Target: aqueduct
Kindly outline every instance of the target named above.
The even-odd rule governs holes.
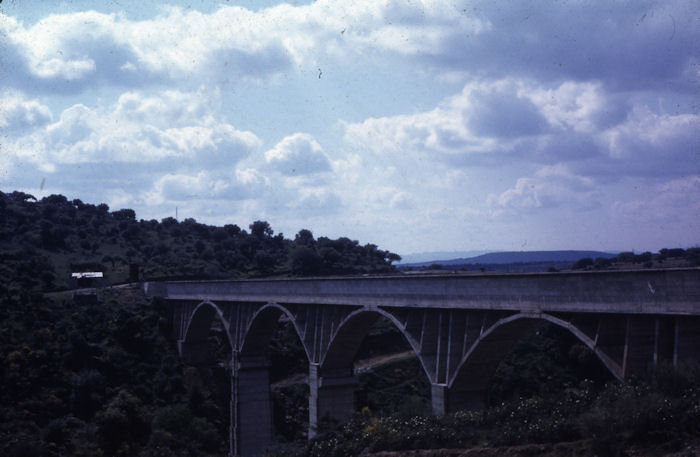
[[[231,455],[254,456],[271,442],[273,433],[269,375],[266,348],[281,315],[288,317],[303,345],[309,364],[309,437],[315,436],[321,417],[343,422],[354,413],[354,393],[357,382],[353,372],[354,356],[373,322],[383,315],[400,330],[416,354],[431,385],[432,411],[437,414],[483,406],[485,388],[501,359],[525,331],[544,319],[569,330],[595,353],[617,379],[644,373],[651,365],[667,362],[675,366],[681,360],[700,361],[700,268],[648,270],[510,274],[368,276],[362,277],[271,279],[224,281],[183,281],[143,283],[147,295],[167,300],[174,306],[175,336],[184,362],[195,365],[207,362],[207,338],[212,321],[218,314],[231,346]]]

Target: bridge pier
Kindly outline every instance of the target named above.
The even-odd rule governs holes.
[[[273,441],[272,401],[270,392],[269,371],[269,361],[264,357],[244,357],[239,359],[234,355],[232,403],[232,427],[231,434],[233,438],[232,454],[238,456],[252,456],[260,454]]]
[[[696,316],[692,316],[684,319],[676,318],[674,324],[675,340],[673,356],[673,365],[677,366],[679,362],[686,361],[691,361],[700,364],[700,332],[700,317]]]
[[[432,413],[438,415],[443,415],[452,413],[463,410],[472,411],[480,410],[484,408],[486,404],[486,390],[460,391],[448,388],[446,384],[437,384],[433,383],[431,386],[431,393]]]
[[[655,364],[655,355],[658,361],[658,351],[657,347],[659,338],[663,336],[659,334],[658,318],[646,316],[628,316],[626,321],[624,354],[623,363],[623,377],[628,378],[631,376],[643,376],[651,366]]]
[[[329,421],[333,424],[341,424],[347,422],[355,411],[355,391],[359,380],[354,376],[351,368],[346,370],[334,370],[322,373],[318,363],[309,363],[309,430],[308,435],[310,439],[316,437],[322,428],[323,421]]]

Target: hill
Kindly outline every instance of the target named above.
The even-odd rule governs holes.
[[[131,279],[175,277],[224,278],[281,275],[293,276],[385,273],[395,271],[392,262],[401,259],[398,255],[380,249],[374,244],[360,245],[357,241],[346,238],[331,239],[324,237],[315,238],[310,230],[300,230],[293,239],[286,239],[282,233],[276,234],[266,221],[253,221],[248,231],[232,223],[219,227],[199,223],[193,219],[177,220],[171,217],[159,221],[138,219],[132,209],[110,210],[106,204],[95,205],[53,194],[38,201],[33,196],[20,192],[0,193],[0,274],[10,283],[36,290],[61,290],[70,287],[70,273],[78,271],[100,271],[110,283],[124,282]],[[139,267],[139,274],[136,278],[134,265]]]
[[[101,272],[110,284],[163,277],[240,278],[279,275],[288,276],[385,273],[395,271],[391,263],[400,257],[371,244],[362,245],[347,238],[315,238],[309,230],[301,230],[292,240],[274,232],[266,221],[254,221],[245,230],[234,224],[217,227],[199,223],[192,219],[138,220],[133,209],[110,210],[106,204],[94,205],[55,194],[39,200],[23,192],[0,193],[0,401],[0,455],[10,457],[110,456],[179,457],[224,455],[228,451],[229,405],[230,372],[217,366],[201,371],[182,365],[170,333],[173,325],[170,308],[161,302],[148,300],[137,286],[102,287],[88,295],[72,294],[71,271]],[[297,337],[296,347],[281,344],[270,350],[271,358],[288,360],[306,367]],[[211,329],[212,344],[223,341],[221,330]],[[278,371],[287,367],[277,362]]]
[[[433,262],[437,259],[446,259],[469,258],[492,252],[488,250],[474,250],[472,251],[443,251],[425,252],[406,254],[401,255],[402,258],[398,265],[410,265],[428,262]]]
[[[436,260],[413,263],[402,263],[400,267],[423,267],[438,264],[443,266],[468,265],[497,265],[523,263],[562,262],[567,262],[572,263],[582,258],[588,257],[595,258],[613,258],[617,254],[597,251],[557,250],[555,251],[515,251],[493,252],[466,258],[457,258],[446,260]]]

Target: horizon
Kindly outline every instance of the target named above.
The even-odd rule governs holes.
[[[0,2],[0,136],[0,191],[24,191],[40,199],[53,193],[117,209],[132,208],[139,219],[190,218],[211,225],[237,224],[243,228],[260,219],[288,238],[306,228],[317,237],[347,237],[407,256],[428,252],[596,250],[606,252],[642,252],[700,245],[700,123],[698,85],[700,78],[700,31],[694,22],[697,8],[691,0],[544,4],[434,0],[416,3],[391,0],[345,3],[332,0],[281,2],[273,0],[197,0],[186,6],[79,0],[51,3]]]
[[[646,252],[658,253],[660,249],[672,249],[676,248],[689,249],[700,247],[700,243],[684,246],[666,246],[655,251],[641,250],[631,250],[627,251],[621,250],[581,249],[523,250],[504,250],[492,249],[461,251],[425,251],[405,253],[397,253],[403,258],[395,263],[398,265],[404,263],[424,263],[432,260],[437,261],[467,260],[489,254],[533,253],[536,252],[548,253],[555,252],[598,252],[608,254],[619,254],[623,252],[641,253]],[[170,217],[180,223],[189,218],[184,219],[167,215],[166,219]],[[429,259],[430,260],[413,260],[407,261],[405,257],[417,258],[418,257]],[[255,221],[250,221],[249,225],[239,226],[240,229],[246,232],[248,227]],[[109,208],[110,212],[118,211],[126,208]],[[102,203],[90,202],[83,202],[83,203],[97,206]],[[139,218],[136,212],[136,220],[142,222],[150,219]],[[38,203],[42,199],[37,199],[34,195],[28,194],[30,198],[33,198]],[[195,220],[197,223],[217,226],[214,224],[208,224]],[[270,226],[274,233],[279,233],[283,234],[283,232],[276,232],[274,227]],[[70,203],[74,200],[64,196]],[[0,191],[8,195],[12,192]],[[445,258],[444,256],[450,256],[455,255],[456,257]],[[288,233],[285,237],[291,239]],[[156,222],[161,223],[162,219]],[[378,246],[381,250],[383,246]]]

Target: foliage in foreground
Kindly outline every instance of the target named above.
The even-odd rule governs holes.
[[[666,366],[652,375],[649,381],[634,380],[629,383],[610,383],[598,392],[591,381],[583,381],[577,387],[564,390],[552,395],[516,399],[480,412],[459,412],[442,417],[394,415],[381,417],[374,416],[367,410],[357,414],[350,422],[308,444],[295,447],[288,446],[271,449],[267,456],[324,457],[338,457],[372,452],[417,449],[466,448],[477,445],[496,446],[535,443],[552,443],[587,439],[593,453],[599,456],[617,456],[626,447],[633,445],[662,445],[678,449],[687,438],[700,436],[700,369],[689,367],[674,373]]]
[[[191,402],[193,394],[185,388],[182,365],[170,340],[167,309],[158,303],[147,302],[140,294],[105,291],[99,301],[69,299],[23,294],[16,300],[12,297],[0,297],[0,378],[3,387],[0,391],[0,454],[4,456],[161,456],[218,455],[222,453],[222,430],[226,425],[204,417]]]

